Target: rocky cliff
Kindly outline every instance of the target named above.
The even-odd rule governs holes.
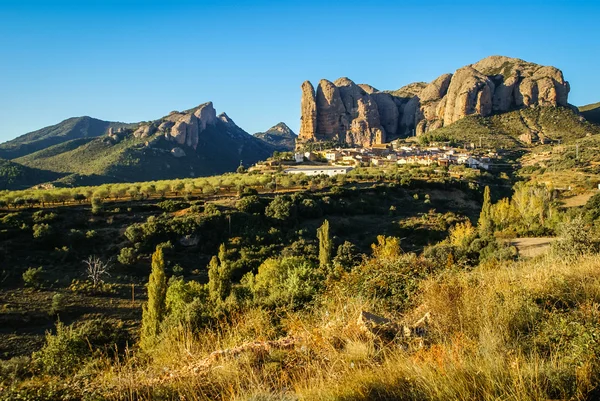
[[[298,145],[312,141],[338,141],[356,145],[367,146],[392,140],[396,138],[417,135],[451,124],[469,115],[487,116],[520,108],[540,106],[568,106],[569,84],[559,69],[549,66],[543,66],[518,59],[500,56],[491,56],[471,65],[460,68],[453,74],[444,74],[428,84],[421,82],[410,84],[396,91],[380,91],[367,84],[356,84],[347,78],[341,78],[333,82],[321,79],[316,90],[308,80],[302,84],[301,114],[301,127],[298,139]]]

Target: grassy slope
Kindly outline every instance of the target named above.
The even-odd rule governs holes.
[[[57,144],[80,138],[92,138],[104,135],[110,126],[114,128],[134,126],[131,124],[104,121],[85,116],[67,119],[55,125],[43,128],[39,130],[25,134],[5,143],[0,144],[0,157],[11,159],[21,157]]]
[[[600,287],[600,258],[594,256],[568,261],[560,257],[513,263],[467,271],[447,271],[423,283],[416,305],[399,317],[397,311],[385,311],[375,302],[354,297],[350,294],[331,293],[311,314],[287,312],[283,327],[276,329],[267,311],[256,310],[231,319],[232,323],[214,331],[207,330],[196,336],[178,334],[163,342],[149,367],[143,370],[131,370],[127,364],[109,374],[98,376],[97,388],[111,389],[117,394],[134,394],[141,399],[152,399],[152,394],[169,394],[174,398],[212,399],[227,392],[229,399],[378,400],[402,399],[407,400],[499,400],[596,399],[594,387],[598,385],[598,356],[600,352],[596,338],[600,333],[600,315],[597,304]],[[373,310],[410,325],[429,311],[431,320],[424,343],[418,338],[397,338],[390,343],[367,333],[356,323],[361,310]],[[213,350],[235,347],[257,338],[266,339],[282,338],[277,332],[286,333],[299,341],[290,349],[272,349],[263,354],[247,351],[233,357],[222,357],[213,365],[204,358]]]
[[[0,159],[0,190],[14,190],[27,188],[46,182],[52,181],[60,177],[60,174],[54,172],[42,170],[25,166],[8,160]]]
[[[596,124],[600,124],[600,102],[598,103],[592,104],[580,107],[579,106],[579,110],[586,119],[587,120],[591,122]]]
[[[478,145],[480,136],[484,146],[509,148],[523,146],[518,137],[522,134],[532,131],[536,131],[550,140],[560,140],[564,143],[569,143],[590,134],[600,134],[600,127],[581,120],[575,112],[567,108],[540,107],[518,110],[489,117],[471,116],[462,119],[448,126],[427,133],[423,137],[432,139],[441,138],[452,139],[461,142],[472,142]]]

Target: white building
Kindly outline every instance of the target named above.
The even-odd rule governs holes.
[[[307,176],[312,176],[323,175],[334,176],[340,174],[345,174],[352,170],[354,167],[344,166],[304,166],[302,167],[295,167],[286,169],[283,171],[287,174],[304,174]]]
[[[297,152],[294,154],[295,162],[298,163],[302,163],[304,160],[304,154],[299,152]]]

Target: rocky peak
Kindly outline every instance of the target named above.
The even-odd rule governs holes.
[[[276,135],[287,136],[296,137],[296,135],[284,122],[280,122],[265,132],[267,133]]]
[[[351,143],[376,143],[380,140],[391,140],[397,137],[423,133],[450,124],[472,114],[487,116],[523,107],[546,106],[568,106],[568,95],[570,88],[561,71],[555,67],[539,65],[519,59],[502,56],[491,56],[461,68],[453,74],[443,74],[430,83],[418,82],[407,85],[397,90],[380,92],[371,86],[363,84],[356,84],[348,78],[342,77],[333,82],[321,79],[316,91],[308,80],[302,84],[301,125],[298,142],[329,140],[339,140]]]

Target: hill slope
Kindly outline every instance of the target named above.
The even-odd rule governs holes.
[[[0,190],[10,190],[23,189],[46,182],[55,180],[61,176],[61,175],[55,172],[46,171],[21,165],[17,163],[3,159],[0,159]]]
[[[0,157],[8,159],[12,159],[24,156],[45,148],[71,140],[81,138],[91,138],[100,136],[105,134],[110,127],[115,129],[134,126],[134,124],[128,124],[117,122],[109,122],[85,116],[70,118],[52,126],[47,127],[25,134],[5,143],[0,144]]]
[[[290,151],[294,150],[297,136],[285,123],[281,122],[264,132],[259,132],[254,134],[254,137],[258,138],[274,146],[277,151]]]
[[[582,115],[589,121],[596,124],[600,124],[600,102],[598,102],[598,103],[586,105],[578,108]]]
[[[429,132],[419,137],[422,141],[452,141],[479,144],[480,138],[483,147],[508,148],[540,144],[544,142],[553,142],[570,143],[590,135],[600,134],[600,127],[583,120],[578,114],[569,108],[559,107],[537,107],[517,110],[488,117],[474,116],[468,116],[452,124]]]
[[[125,182],[180,178],[218,174],[235,170],[241,162],[245,165],[250,165],[271,155],[274,150],[272,146],[250,135],[240,128],[225,114],[217,116],[211,104],[207,103],[196,108],[181,112],[174,112],[164,118],[148,123],[143,123],[132,129],[120,129],[98,138],[81,138],[62,143],[16,159],[17,162],[29,167],[46,170],[67,175],[63,182],[76,181],[78,185],[96,184],[104,182]],[[69,175],[75,175],[75,179],[70,179]]]

